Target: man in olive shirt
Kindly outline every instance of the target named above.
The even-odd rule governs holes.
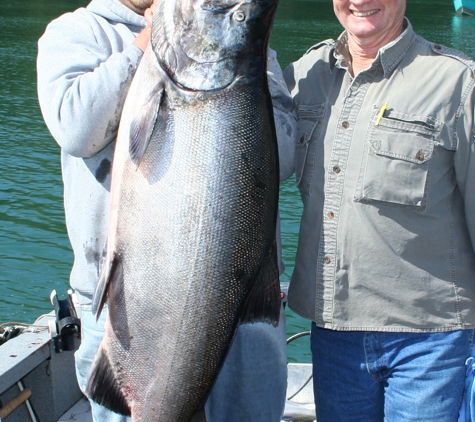
[[[465,361],[471,353],[475,323],[475,143],[474,105],[475,63],[461,53],[427,41],[415,33],[405,16],[405,0],[356,1],[333,0],[335,13],[346,31],[336,40],[328,40],[314,46],[299,60],[286,68],[285,77],[298,111],[299,120],[296,153],[296,176],[304,206],[295,269],[289,290],[289,307],[311,321],[315,395],[318,421],[442,421],[456,421],[464,387]]]

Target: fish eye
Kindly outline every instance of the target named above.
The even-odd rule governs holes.
[[[236,11],[233,15],[234,20],[238,21],[236,22],[241,22],[245,20],[246,16],[245,16],[244,12],[240,11]]]

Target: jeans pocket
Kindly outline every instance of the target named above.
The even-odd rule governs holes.
[[[411,118],[406,114],[392,112],[391,118],[385,117],[379,125],[372,124],[368,134],[363,161],[361,167],[354,199],[357,202],[368,203],[379,202],[391,205],[412,207],[421,211],[425,209],[426,189],[429,172],[434,146],[434,141],[438,128],[432,120],[424,121],[419,117],[414,116]],[[374,115],[372,121],[376,121]]]

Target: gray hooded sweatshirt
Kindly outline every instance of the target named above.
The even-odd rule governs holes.
[[[39,102],[46,125],[61,148],[61,162],[64,187],[64,203],[67,229],[74,255],[74,262],[69,283],[77,291],[80,304],[89,304],[99,275],[101,258],[106,244],[110,186],[111,165],[121,111],[133,76],[143,52],[131,43],[146,24],[143,16],[136,14],[118,0],[93,0],[88,6],[63,15],[50,23],[39,41],[37,62]],[[293,173],[294,150],[294,138],[296,131],[296,122],[292,104],[274,52],[270,51],[268,67],[269,85],[273,99],[281,163],[281,180],[288,178]]]

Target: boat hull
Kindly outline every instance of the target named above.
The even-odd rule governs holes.
[[[461,15],[463,14],[468,15],[475,16],[475,0],[454,0],[454,7],[457,14]]]

